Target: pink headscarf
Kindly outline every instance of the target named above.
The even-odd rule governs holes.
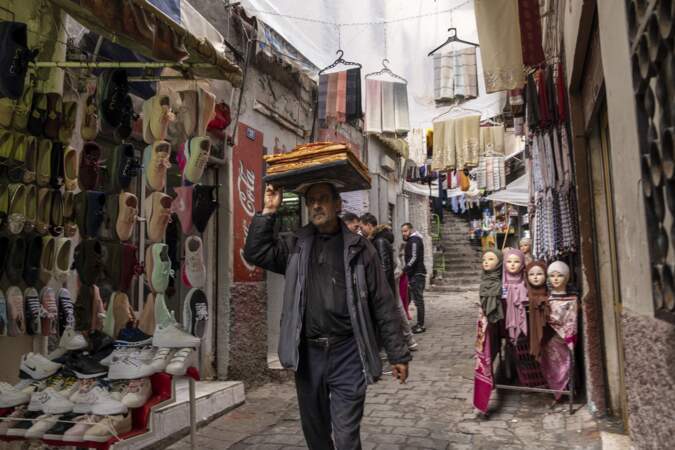
[[[525,264],[525,256],[520,250],[514,249],[509,249],[504,252],[503,265],[503,284],[506,291],[506,327],[512,342],[516,342],[520,334],[527,335],[527,317],[525,308],[527,301],[527,290],[524,273]],[[515,255],[519,257],[521,261],[521,268],[518,273],[512,274],[507,271],[507,261],[510,255]]]

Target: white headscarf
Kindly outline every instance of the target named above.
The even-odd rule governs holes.
[[[551,275],[551,274],[556,272],[562,275],[566,278],[569,278],[570,270],[569,266],[565,263],[561,261],[555,261],[549,265],[547,271],[547,275]]]

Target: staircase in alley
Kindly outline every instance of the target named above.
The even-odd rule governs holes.
[[[444,218],[444,223],[439,227],[433,226],[435,234],[433,241],[434,276],[431,282],[431,290],[437,292],[464,292],[478,289],[480,281],[481,269],[481,249],[479,241],[470,241],[468,220],[448,212]],[[440,237],[436,235],[440,232]]]

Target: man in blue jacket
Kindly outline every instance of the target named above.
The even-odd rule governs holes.
[[[263,213],[254,215],[246,240],[244,255],[249,262],[270,271],[285,275],[285,283],[278,356],[284,367],[294,370],[302,427],[310,450],[361,449],[360,424],[364,408],[366,385],[378,380],[382,374],[378,341],[383,344],[395,378],[404,383],[408,375],[408,363],[411,357],[401,330],[401,319],[374,247],[364,238],[351,232],[338,217],[341,207],[341,200],[335,187],[327,182],[309,186],[305,193],[310,223],[286,239],[279,238],[274,232],[278,209],[282,199],[282,191],[272,186],[266,187]]]

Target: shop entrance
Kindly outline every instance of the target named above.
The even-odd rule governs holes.
[[[602,321],[609,406],[613,415],[622,416],[626,422],[625,394],[623,370],[623,350],[621,322],[621,298],[618,274],[615,221],[612,193],[611,164],[611,148],[606,103],[604,98],[597,117],[592,124],[588,139],[588,143],[593,201],[595,275],[602,308]]]

